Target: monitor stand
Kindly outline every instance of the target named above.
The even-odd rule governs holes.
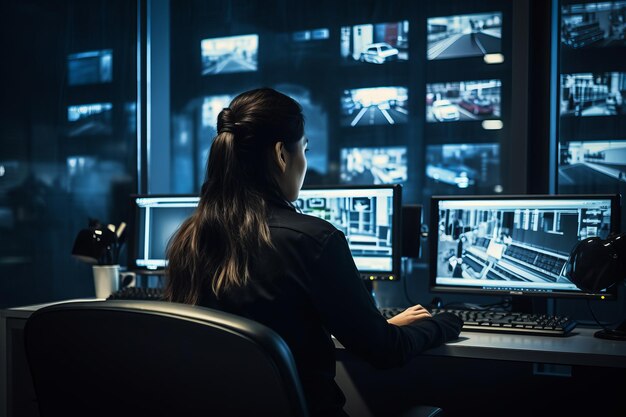
[[[545,297],[546,298],[541,297],[519,296],[513,295],[511,298],[511,311],[532,314],[544,314],[555,315],[555,301],[553,298]]]

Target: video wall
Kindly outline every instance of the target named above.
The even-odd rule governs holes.
[[[271,16],[257,4],[238,3],[227,23],[220,13],[199,0],[185,5],[172,4],[171,59],[172,157],[173,193],[193,193],[198,191],[204,179],[208,153],[216,132],[217,115],[239,93],[257,87],[272,87],[294,98],[302,105],[306,121],[305,133],[309,140],[308,169],[304,185],[361,184],[403,184],[403,203],[423,203],[434,193],[506,193],[506,181],[501,172],[501,158],[508,148],[511,77],[511,2],[489,1],[478,2],[391,2],[375,10],[352,7],[344,2],[331,5],[308,1],[292,6],[280,3],[281,15]],[[194,15],[193,24],[185,20]]]
[[[559,193],[626,193],[626,59],[620,59],[626,55],[626,1],[569,1],[561,1],[560,62],[560,81],[558,111],[559,120],[558,167],[557,185]]]

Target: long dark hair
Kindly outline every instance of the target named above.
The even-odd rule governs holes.
[[[197,304],[203,292],[210,288],[217,297],[231,288],[244,285],[250,277],[249,264],[263,245],[271,246],[267,215],[267,202],[273,201],[279,204],[289,204],[275,179],[277,167],[273,161],[272,154],[276,142],[284,142],[288,151],[292,151],[304,133],[304,119],[300,105],[293,99],[273,89],[261,88],[242,93],[233,100],[228,108],[223,109],[218,116],[217,127],[218,133],[212,144],[208,160],[205,181],[201,189],[199,205],[192,215],[185,221],[170,242],[167,253],[168,263],[165,296],[170,301]]]

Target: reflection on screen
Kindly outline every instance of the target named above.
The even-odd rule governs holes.
[[[566,47],[577,49],[591,47],[626,46],[626,1],[616,1],[610,2],[602,2],[561,5],[561,43]]]
[[[500,118],[501,80],[483,80],[481,81],[467,81],[426,84],[426,122],[443,122],[466,121]]]
[[[609,73],[589,73],[561,74],[561,92],[560,115],[565,116],[603,116],[622,115],[626,114],[626,104],[624,100],[626,96],[626,72],[611,72]]]
[[[361,62],[365,63],[380,64],[408,60],[408,38],[409,22],[405,20],[400,22],[388,23],[366,24],[351,26],[346,26],[341,28],[341,55],[344,63]]]
[[[393,192],[392,188],[370,189],[349,189],[302,189],[295,204],[302,212],[328,221],[345,234],[357,267],[360,272],[393,272]]]
[[[476,287],[484,289],[520,289],[545,292],[561,290],[570,291],[580,291],[564,275],[564,266],[571,250],[579,240],[596,236],[606,239],[611,229],[611,201],[607,199],[513,199],[438,200],[436,259],[436,284],[460,287]]]
[[[341,126],[360,126],[383,125],[392,125],[400,123],[406,123],[408,119],[408,92],[406,87],[399,87],[392,86],[388,87],[379,87],[344,90],[341,100]]]
[[[390,147],[364,148],[356,147],[354,148],[345,148],[341,150],[341,165],[340,178],[342,183],[356,185],[385,184],[404,183],[407,179],[407,147]]]
[[[613,189],[621,184],[626,186],[626,140],[611,141],[559,142],[559,187],[592,187],[598,189],[607,187]]]
[[[428,60],[432,60],[478,56],[482,56],[501,52],[501,38],[502,14],[498,12],[491,13],[460,15],[429,18],[427,22],[428,39],[427,56]]]
[[[68,84],[72,86],[89,84],[106,83],[112,81],[112,50],[108,49],[104,50],[92,51],[71,54],[67,58],[68,74]]]
[[[462,144],[428,145],[426,151],[426,176],[430,193],[445,194],[467,189],[468,191],[478,188],[497,193],[502,192],[502,186],[500,180],[500,165],[499,144],[495,143],[487,144]]]
[[[201,40],[202,75],[256,71],[258,66],[257,56],[258,52],[258,35],[254,34],[246,35],[207,39]]]
[[[68,136],[96,135],[101,134],[108,134],[112,133],[112,103],[91,103],[93,104],[72,105],[67,107],[67,119],[70,124],[68,132]]]

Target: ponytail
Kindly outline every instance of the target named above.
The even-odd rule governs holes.
[[[300,106],[292,99],[274,90],[260,89],[244,93],[234,99],[229,108],[222,110],[218,116],[218,133],[212,144],[207,165],[206,178],[201,190],[199,204],[195,211],[182,225],[172,239],[167,250],[168,265],[165,298],[172,301],[198,305],[204,292],[210,291],[218,297],[233,288],[245,286],[251,278],[250,270],[256,256],[263,247],[272,247],[268,222],[268,202],[272,201],[289,206],[274,178],[274,168],[270,163],[270,153],[275,142],[279,140],[289,143],[297,142],[303,136],[304,122]]]

